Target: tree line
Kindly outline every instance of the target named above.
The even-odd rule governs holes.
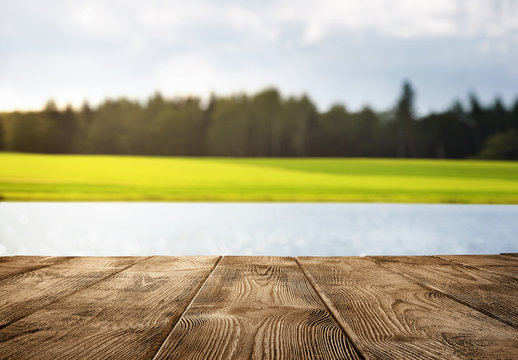
[[[417,117],[414,110],[415,93],[410,83],[404,82],[402,91],[393,108],[383,112],[377,112],[368,107],[352,113],[342,104],[337,104],[324,112],[319,112],[308,96],[284,97],[273,87],[252,95],[240,94],[223,97],[214,96],[206,103],[195,97],[179,97],[168,99],[157,93],[144,104],[126,99],[106,100],[95,108],[86,103],[79,109],[68,108],[61,110],[50,100],[42,111],[0,113],[0,150],[24,152],[72,154],[109,154],[183,156],[284,157],[390,157],[417,158],[459,158],[518,159],[518,98],[513,105],[507,108],[499,98],[489,105],[482,105],[475,95],[470,95],[468,107],[457,102],[444,111]]]

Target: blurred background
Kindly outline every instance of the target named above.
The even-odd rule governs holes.
[[[278,250],[285,255],[307,254],[328,248],[321,254],[397,254],[394,243],[408,244],[399,249],[400,254],[507,252],[515,250],[509,241],[518,234],[512,215],[518,212],[518,107],[518,0],[425,0],[260,1],[100,1],[94,0],[0,1],[0,201],[0,253],[105,254],[191,253],[250,252],[263,254]],[[90,219],[95,239],[103,238],[105,248],[81,245],[84,222]],[[142,228],[131,230],[142,237],[131,246],[112,234],[125,234],[140,217]],[[184,247],[202,237],[214,246]],[[42,235],[57,227],[63,235],[43,240]],[[159,201],[176,203],[129,205],[126,201]],[[298,223],[310,224],[305,234],[295,231]],[[18,201],[65,201],[69,203],[22,203]],[[236,248],[220,242],[219,238],[242,244]],[[429,239],[413,248],[415,238]],[[112,201],[111,205],[81,202]],[[61,222],[51,228],[49,217]],[[365,238],[369,246],[357,246]]]
[[[17,2],[0,1],[0,109],[3,113],[0,147],[7,151],[161,155],[283,156],[350,156],[463,158],[477,156],[488,158],[517,158],[518,98],[518,1],[509,0],[383,1],[276,1],[256,2],[225,1],[217,4],[202,0],[189,2],[163,1],[53,1],[46,3],[25,0]]]
[[[157,90],[168,95],[197,95],[207,99],[212,92],[223,96],[242,91],[253,93],[272,85],[288,95],[308,93],[321,112],[336,102],[345,103],[350,110],[358,111],[367,103],[381,112],[393,106],[403,79],[411,80],[419,94],[416,104],[420,114],[444,110],[456,99],[466,100],[468,92],[475,92],[484,103],[492,103],[498,94],[508,106],[515,101],[518,57],[518,3],[513,0],[440,0],[434,2],[398,0],[389,3],[381,0],[305,1],[224,1],[216,3],[207,0],[179,1],[78,1],[54,0],[45,3],[27,0],[13,2],[2,0],[0,13],[1,65],[0,110],[40,110],[48,99],[53,98],[62,109],[69,103],[78,108],[86,100],[97,106],[107,98],[123,96],[143,101]]]

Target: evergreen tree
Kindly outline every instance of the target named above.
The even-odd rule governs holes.
[[[5,133],[4,128],[2,116],[0,114],[0,151],[4,150],[6,147],[5,143],[6,143],[5,137]]]
[[[411,85],[407,80],[403,84],[402,93],[398,102],[396,110],[397,133],[398,143],[398,152],[397,150],[398,157],[416,157],[416,147],[414,129],[415,116],[414,109],[414,99],[415,95]]]
[[[212,96],[205,106],[198,98],[190,97],[165,98],[159,93],[154,94],[145,104],[126,99],[107,100],[95,108],[85,102],[80,110],[75,110],[70,106],[60,111],[51,99],[42,111],[2,113],[0,121],[0,150],[51,153],[83,153],[188,156],[353,156],[463,158],[479,155],[488,158],[513,158],[516,135],[510,129],[518,129],[518,100],[508,109],[499,97],[489,106],[482,105],[474,94],[470,95],[467,110],[458,101],[449,109],[417,119],[414,110],[414,91],[409,82],[405,82],[396,106],[388,112],[377,112],[367,107],[357,112],[350,112],[340,103],[323,112],[319,112],[307,96],[284,98],[276,89],[270,88],[250,96],[244,94],[222,97]]]

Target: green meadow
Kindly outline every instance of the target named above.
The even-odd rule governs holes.
[[[312,201],[335,202],[396,202],[419,203],[518,203],[518,162],[458,160],[360,159],[324,158],[285,159],[275,158],[185,158],[88,155],[51,155],[8,153],[0,153],[0,198],[7,201],[44,201],[48,200],[71,201],[116,201],[120,200],[139,201]]]

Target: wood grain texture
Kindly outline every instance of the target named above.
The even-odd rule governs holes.
[[[7,257],[0,257],[0,280],[26,272],[35,270],[72,259],[71,257],[62,257],[40,256],[9,256]]]
[[[50,358],[71,359],[148,359],[152,358],[188,304],[192,299],[213,268],[218,257],[152,257],[125,270],[108,279],[63,299],[5,328],[0,331],[0,358],[23,358],[46,359]]]
[[[463,265],[437,257],[425,256],[407,256],[403,257],[370,257],[388,269],[407,276],[430,288],[440,291],[458,301],[518,329],[518,280],[479,269],[475,267]]]
[[[296,262],[291,258],[265,257],[225,257],[220,263],[168,337],[157,354],[156,359],[338,359],[361,358],[345,334],[326,309],[320,298],[307,280]]]
[[[8,276],[0,281],[0,342],[0,359],[180,359],[241,358],[318,359],[352,358],[395,359],[518,359],[518,333],[517,322],[518,282],[513,264],[518,263],[518,258],[510,255],[494,256],[378,257],[294,258],[276,257],[227,257],[218,263],[218,257],[84,257],[72,258],[18,257],[2,258]]]
[[[132,257],[78,257],[62,263],[57,264],[4,279],[0,281],[0,329],[48,305],[61,298],[69,295],[81,289],[91,285],[135,263],[140,258]]]
[[[509,359],[518,357],[518,331],[467,306],[463,305],[440,293],[423,287],[365,258],[346,257],[328,258],[302,257],[297,259],[313,281],[324,299],[342,324],[353,341],[366,358],[381,359],[488,359],[492,358]]]
[[[511,257],[500,255],[441,255],[440,258],[453,261],[465,265],[479,268],[502,275],[511,277],[518,278],[518,258]]]

